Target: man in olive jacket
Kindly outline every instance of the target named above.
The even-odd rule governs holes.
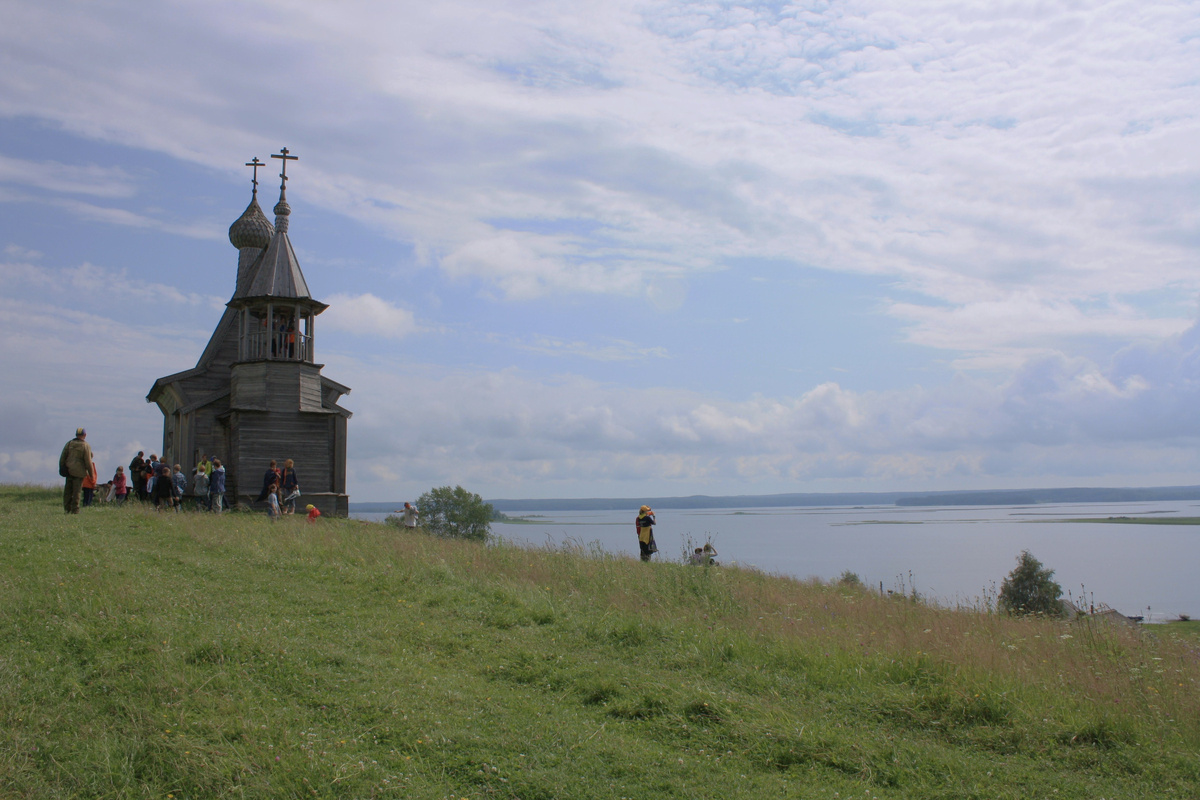
[[[65,477],[64,496],[63,502],[65,513],[79,514],[80,495],[84,478],[91,474],[93,461],[92,451],[86,441],[86,430],[78,427],[75,437],[64,446],[60,459],[59,468],[60,476]]]

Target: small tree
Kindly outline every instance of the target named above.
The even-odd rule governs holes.
[[[429,532],[439,536],[469,539],[479,541],[486,541],[490,534],[490,522],[495,514],[493,507],[476,494],[469,492],[460,486],[453,487],[446,486],[432,489],[419,497],[415,503],[423,525]]]
[[[1004,580],[1001,586],[999,597],[999,606],[1009,614],[1041,614],[1058,617],[1063,616],[1065,612],[1061,599],[1062,591],[1061,586],[1053,580],[1054,570],[1048,569],[1027,550],[1022,552],[1014,569]]]
[[[843,571],[838,580],[839,585],[847,587],[860,587],[863,585],[860,577],[854,572],[848,569]]]

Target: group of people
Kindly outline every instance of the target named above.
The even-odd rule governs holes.
[[[144,502],[153,501],[157,510],[166,507],[178,511],[182,509],[182,501],[187,492],[188,478],[180,464],[170,465],[153,453],[146,459],[144,451],[139,451],[129,465],[128,479],[119,465],[113,483],[120,483],[124,491],[117,494],[118,502],[123,502],[131,486],[138,499]],[[193,495],[199,508],[219,512],[225,509],[225,469],[220,460],[201,455],[200,461],[192,472]]]
[[[653,554],[658,552],[653,533],[653,526],[657,524],[655,514],[650,506],[644,504],[640,509],[635,521],[635,527],[638,539],[641,560],[645,562],[650,561]],[[696,547],[693,553],[689,554],[687,563],[696,566],[717,566],[716,557],[718,553],[711,543],[707,543],[702,547]]]
[[[198,504],[210,511],[223,512],[227,507],[225,496],[227,471],[219,458],[210,458],[205,454],[201,454],[200,459],[193,471],[193,494]],[[186,484],[186,480],[176,464],[176,474],[179,480],[181,496]]]
[[[169,508],[180,511],[187,488],[188,479],[179,464],[170,465],[153,453],[148,459],[140,450],[127,467],[118,466],[111,480],[103,484],[98,484],[98,472],[84,427],[76,430],[76,436],[65,445],[60,456],[59,473],[65,479],[63,504],[65,513],[79,513],[79,508],[92,505],[96,500],[123,504],[131,492],[142,502],[153,502],[156,509]],[[193,494],[199,508],[221,512],[225,507],[225,469],[220,460],[202,457],[193,474],[194,485]]]
[[[294,467],[294,461],[290,458],[285,460],[283,467],[279,468],[277,460],[272,459],[264,475],[262,489],[257,499],[260,503],[265,500],[268,517],[274,520],[284,515],[295,515],[297,501],[301,496],[298,477]],[[308,522],[314,522],[320,515],[320,511],[313,504],[307,504],[306,509]]]

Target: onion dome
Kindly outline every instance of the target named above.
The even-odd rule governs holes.
[[[288,232],[288,218],[291,211],[290,206],[286,200],[285,192],[281,187],[281,192],[280,199],[273,209],[276,216],[275,227],[282,233]]]
[[[274,233],[274,228],[258,204],[256,199],[252,199],[244,212],[229,228],[229,238],[231,243],[240,250],[244,248],[264,249],[268,246]]]

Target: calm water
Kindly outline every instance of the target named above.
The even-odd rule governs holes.
[[[906,591],[912,589],[944,603],[973,603],[987,593],[993,595],[1023,549],[1028,549],[1051,570],[1066,593],[1154,620],[1172,619],[1182,612],[1200,618],[1200,586],[1195,573],[1200,564],[1200,526],[1122,525],[1099,523],[1066,523],[1056,520],[1116,516],[1200,516],[1200,503],[1188,502],[1041,505],[1024,507],[859,507],[685,510],[656,509],[655,538],[661,552],[654,558],[681,561],[687,543],[713,542],[723,563],[735,562],[778,574],[834,580],[846,570],[853,571],[868,585]],[[493,524],[493,533],[513,542],[536,546],[572,541],[585,545],[596,544],[607,552],[637,555],[637,546],[632,524],[636,511],[547,512],[532,510],[508,514],[529,519],[527,524]],[[361,519],[382,519],[386,514],[354,514]]]

